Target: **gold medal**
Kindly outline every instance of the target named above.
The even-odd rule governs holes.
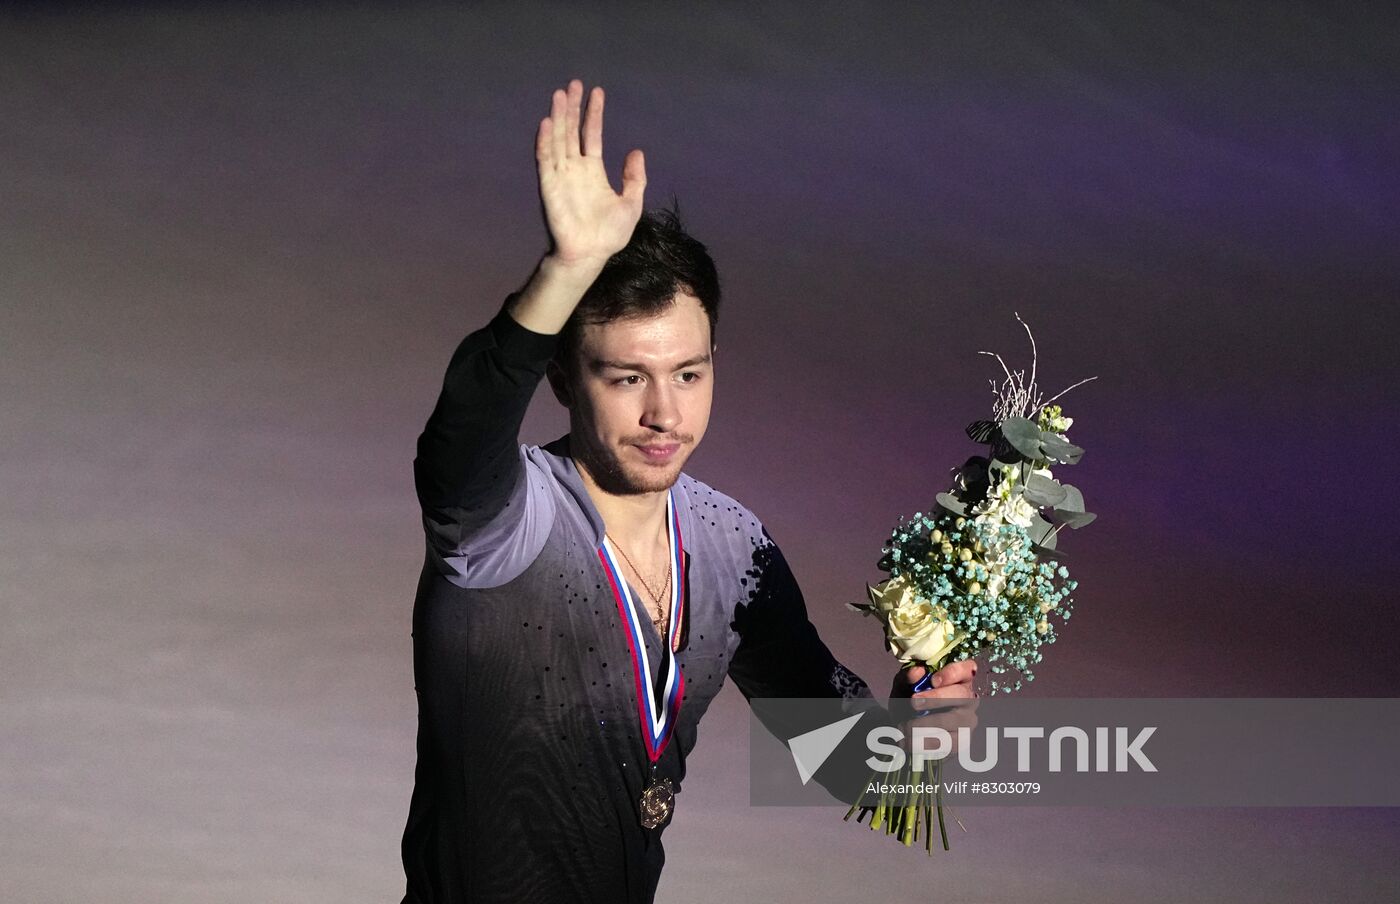
[[[669,778],[658,777],[653,769],[651,780],[641,796],[640,805],[641,825],[648,830],[656,828],[667,820],[673,810],[674,796],[673,787]]]

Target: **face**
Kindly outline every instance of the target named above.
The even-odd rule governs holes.
[[[713,375],[710,323],[698,299],[681,292],[665,310],[656,315],[582,326],[577,357],[569,375],[552,370],[550,376],[557,398],[570,409],[572,451],[577,463],[600,488],[617,496],[661,492],[672,486],[706,430],[712,401]]]

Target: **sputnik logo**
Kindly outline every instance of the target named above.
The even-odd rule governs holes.
[[[864,713],[857,714],[792,738],[787,742],[804,787],[854,727]]]

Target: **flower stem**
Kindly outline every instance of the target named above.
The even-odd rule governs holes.
[[[949,846],[943,810],[943,790],[941,780],[941,760],[935,767],[935,796],[940,834],[944,850],[950,850]]]

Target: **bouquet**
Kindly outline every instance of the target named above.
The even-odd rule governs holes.
[[[1066,436],[1073,422],[1054,401],[1094,377],[1076,383],[1046,400],[1036,384],[1036,345],[1030,328],[1017,316],[1031,341],[1031,370],[1012,371],[998,355],[987,351],[1002,367],[1004,382],[990,381],[995,398],[993,418],[968,425],[967,436],[989,448],[953,470],[950,490],[936,494],[936,509],[899,520],[877,566],[890,577],[868,589],[869,602],[849,607],[881,621],[888,649],[907,667],[923,665],[928,673],[914,689],[924,691],[933,672],[953,661],[981,656],[992,674],[990,694],[1011,693],[1035,677],[1033,667],[1042,660],[1041,647],[1055,642],[1057,623],[1069,620],[1076,583],[1056,557],[1057,534],[1066,526],[1076,530],[1093,520],[1078,489],[1055,478],[1051,467],[1076,464],[1084,452]],[[941,763],[935,760],[931,782],[924,782],[920,770],[906,765],[891,785],[908,792],[881,794],[877,804],[853,806],[844,818],[856,817],[912,846],[922,833],[930,855],[935,814],[944,850],[949,849],[942,802]]]

